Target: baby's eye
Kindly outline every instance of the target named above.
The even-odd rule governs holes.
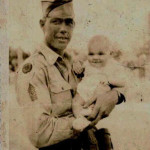
[[[104,53],[103,52],[99,52],[98,55],[104,55]]]
[[[90,56],[94,55],[94,53],[90,53],[87,55],[92,55]]]

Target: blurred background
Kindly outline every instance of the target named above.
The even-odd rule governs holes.
[[[97,127],[108,127],[112,135],[112,142],[113,140],[115,150],[150,150],[150,146],[149,142],[150,136],[150,91],[149,93],[150,85],[150,0],[132,0],[134,1],[126,0],[95,0],[94,2],[90,0],[74,0],[74,6],[76,17],[76,24],[72,40],[66,50],[69,51],[74,58],[78,58],[84,61],[87,59],[87,43],[91,37],[98,34],[103,35],[109,38],[112,44],[111,47],[111,54],[113,58],[125,67],[125,73],[129,72],[128,80],[129,88],[126,93],[127,97],[127,102],[116,107],[108,119],[101,120]],[[10,45],[9,50],[10,90],[10,133],[10,150],[30,150],[34,149],[27,138],[24,123],[16,100],[15,87],[15,82],[16,78],[15,73],[20,64],[33,53],[35,48],[43,39],[43,35],[39,25],[39,20],[42,16],[42,12],[40,2],[40,0],[33,0],[29,1],[23,0],[14,0],[9,2],[9,41]]]

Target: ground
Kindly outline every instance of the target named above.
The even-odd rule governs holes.
[[[120,105],[116,106],[115,108],[109,117],[100,121],[96,127],[100,128],[104,127],[109,129],[110,130],[113,143],[114,147],[114,150],[150,150],[150,142],[149,144],[150,136],[150,102],[137,102],[133,100],[132,102],[129,101]],[[26,131],[18,105],[16,101],[15,91],[13,85],[11,85],[10,88],[10,110],[9,108],[10,123],[9,127],[10,131],[10,150],[37,150],[31,144],[28,139],[26,135]]]

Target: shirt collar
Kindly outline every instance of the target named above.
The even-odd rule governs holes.
[[[38,51],[42,53],[50,65],[52,65],[56,62],[58,58],[63,58],[55,52],[46,45],[47,44],[42,43],[41,45],[40,43],[40,47]]]

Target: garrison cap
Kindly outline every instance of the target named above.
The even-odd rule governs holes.
[[[50,12],[57,7],[58,7],[67,3],[72,2],[72,0],[41,0],[42,5],[43,17],[47,17]]]

